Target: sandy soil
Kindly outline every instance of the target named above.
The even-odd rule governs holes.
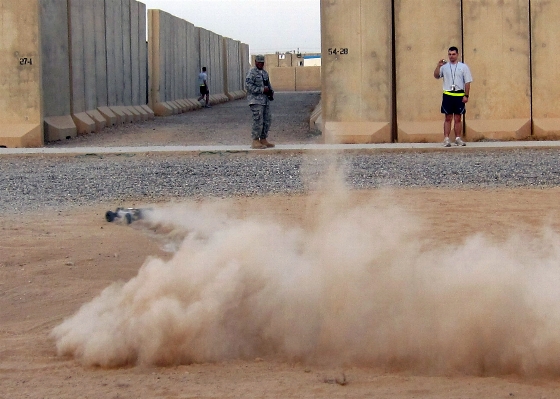
[[[55,343],[50,334],[54,327],[71,316],[113,282],[133,278],[147,258],[153,256],[168,260],[174,255],[164,249],[169,234],[142,223],[127,225],[106,222],[103,215],[110,205],[100,204],[94,207],[75,209],[64,213],[42,212],[27,214],[25,219],[3,214],[0,241],[0,398],[316,398],[560,398],[560,379],[539,374],[535,376],[501,375],[456,371],[440,372],[416,370],[384,364],[331,366],[310,361],[286,361],[280,356],[266,356],[242,360],[228,360],[160,367],[147,364],[113,368],[85,366],[76,358],[57,356]],[[388,195],[376,190],[352,193],[345,201],[348,207],[359,207],[373,198],[388,206],[400,206],[420,219],[420,235],[431,248],[461,245],[464,239],[478,233],[486,234],[483,242],[503,243],[514,233],[527,237],[540,236],[543,225],[548,224],[556,231],[560,231],[560,189],[538,190],[523,189],[507,190],[453,190],[417,189],[396,191]],[[316,199],[303,195],[222,200],[229,215],[241,217],[257,216],[284,226],[301,226],[305,229],[311,225]]]

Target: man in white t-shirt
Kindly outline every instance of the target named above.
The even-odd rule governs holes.
[[[206,67],[204,67],[203,66],[201,74],[200,72],[198,76],[198,81],[200,89],[200,96],[197,101],[201,101],[204,97],[205,99],[205,103],[204,107],[207,108],[212,108],[209,104],[209,92],[207,80],[208,79],[206,71]]]
[[[451,127],[452,120],[454,123],[455,145],[459,146],[464,146],[465,144],[461,137],[462,135],[462,116],[466,111],[466,104],[469,100],[470,87],[473,80],[471,73],[467,65],[458,61],[459,52],[457,47],[449,47],[448,53],[449,63],[443,59],[439,61],[434,71],[434,77],[437,79],[443,78],[443,96],[441,108],[441,113],[445,114],[444,129],[444,147],[451,147],[450,137]]]

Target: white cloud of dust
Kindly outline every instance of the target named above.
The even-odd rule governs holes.
[[[536,240],[512,236],[504,242],[492,243],[478,234],[453,247],[427,246],[421,237],[418,220],[404,210],[374,202],[351,206],[341,178],[327,177],[331,182],[314,194],[319,203],[307,217],[311,224],[289,227],[269,217],[234,218],[218,205],[186,204],[167,209],[155,209],[149,218],[153,224],[166,225],[182,231],[180,244],[169,262],[149,258],[134,278],[125,283],[113,284],[52,331],[59,355],[72,355],[84,364],[111,367],[133,364],[170,365],[261,357],[337,366],[371,366],[428,373],[464,373],[476,375],[533,374],[560,375],[560,242],[558,234],[547,230]]]

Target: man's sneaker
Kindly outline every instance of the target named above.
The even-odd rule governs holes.
[[[444,147],[451,147],[451,145],[449,137],[445,137],[444,141],[443,143]]]
[[[465,142],[459,137],[456,137],[455,141],[455,145],[460,146],[466,146]]]
[[[207,104],[203,106],[205,107],[203,108],[212,108],[212,106]]]

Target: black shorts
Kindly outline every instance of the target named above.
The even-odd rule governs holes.
[[[443,94],[441,109],[441,114],[452,115],[450,114],[462,115],[466,113],[465,103],[463,103],[463,96],[454,96]]]
[[[209,94],[209,91],[207,86],[203,85],[204,86],[200,86],[200,94],[203,95]]]

